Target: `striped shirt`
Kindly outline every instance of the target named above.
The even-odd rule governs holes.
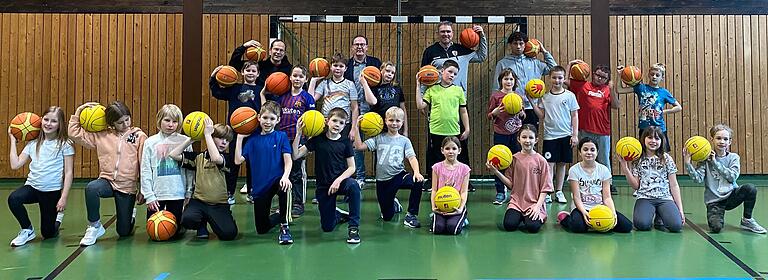
[[[287,134],[289,140],[292,141],[296,134],[296,124],[300,116],[306,111],[315,109],[315,101],[311,94],[306,91],[302,90],[298,95],[286,94],[276,97],[274,101],[278,102],[280,104],[281,108],[280,122],[278,126],[278,130],[283,131]]]

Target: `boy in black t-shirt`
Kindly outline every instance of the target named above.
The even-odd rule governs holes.
[[[299,119],[297,126],[297,134],[292,144],[294,160],[301,158],[312,152],[317,154],[315,163],[316,185],[316,195],[319,206],[321,226],[324,232],[331,232],[337,224],[349,221],[349,227],[347,243],[354,244],[360,243],[359,230],[361,199],[360,187],[351,176],[355,173],[354,152],[352,144],[347,137],[342,137],[341,132],[345,127],[348,116],[344,109],[334,108],[329,113],[326,122],[326,133],[308,139],[305,146],[299,147],[301,137],[304,126],[303,120]],[[346,195],[349,201],[349,213],[336,207],[336,197],[339,193]]]

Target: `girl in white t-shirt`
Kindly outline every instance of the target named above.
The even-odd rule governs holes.
[[[559,222],[565,229],[575,233],[582,233],[586,232],[590,229],[589,222],[589,211],[594,207],[600,205],[605,205],[613,211],[617,221],[615,226],[611,231],[625,233],[631,232],[633,225],[631,221],[622,214],[616,211],[610,191],[612,176],[610,170],[604,165],[596,162],[596,157],[598,153],[598,148],[594,139],[587,137],[583,137],[578,143],[578,149],[579,155],[582,160],[574,165],[569,169],[568,180],[572,195],[573,209],[570,214],[566,211],[561,211],[557,217]]]
[[[29,172],[26,182],[20,187],[10,194],[8,201],[9,208],[20,224],[21,230],[16,238],[11,241],[11,246],[21,246],[34,239],[36,234],[23,204],[38,203],[40,209],[41,231],[43,238],[47,239],[57,236],[62,219],[73,177],[73,160],[74,150],[69,141],[66,127],[60,126],[65,120],[65,115],[61,107],[51,106],[42,117],[42,131],[35,140],[28,142],[21,153],[17,153],[16,141],[9,128],[10,148],[10,165],[13,170],[17,170],[29,162]]]

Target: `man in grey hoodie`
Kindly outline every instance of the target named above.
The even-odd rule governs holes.
[[[491,77],[492,91],[498,90],[499,86],[498,77],[504,69],[509,68],[518,76],[518,85],[516,91],[524,100],[525,118],[522,124],[531,124],[538,127],[539,120],[533,110],[532,103],[526,95],[525,90],[526,83],[532,79],[540,79],[542,75],[547,75],[552,67],[556,66],[557,63],[551,53],[541,44],[540,51],[543,54],[544,62],[534,57],[528,57],[523,54],[526,42],[528,41],[528,37],[525,33],[519,32],[514,32],[508,37],[507,44],[511,52],[496,63],[494,75]]]

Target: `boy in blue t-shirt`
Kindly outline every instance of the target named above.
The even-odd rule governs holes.
[[[660,128],[663,134],[663,143],[665,152],[670,152],[670,148],[667,133],[667,129],[663,114],[666,113],[676,113],[682,111],[681,105],[672,95],[668,90],[660,86],[660,82],[665,78],[665,64],[657,63],[651,66],[648,72],[649,80],[649,84],[640,83],[633,85],[632,91],[636,94],[639,106],[638,119],[639,135],[642,135],[643,131],[652,126],[656,126]],[[670,104],[674,107],[665,110],[666,104]],[[618,70],[620,74],[624,67],[619,65]],[[619,93],[627,93],[627,90],[619,90]]]
[[[260,129],[257,129],[251,136],[238,134],[235,151],[235,164],[239,165],[247,161],[250,167],[248,171],[252,174],[252,178],[259,178],[251,182],[251,190],[250,194],[254,200],[254,217],[257,233],[264,234],[276,225],[280,223],[279,244],[292,244],[293,240],[288,227],[290,216],[288,206],[291,202],[291,189],[292,185],[289,179],[289,174],[292,166],[291,149],[288,138],[285,132],[274,130],[280,120],[280,106],[273,101],[268,101],[262,106],[259,116]],[[279,212],[271,215],[269,214],[272,200],[276,193],[279,197]]]
[[[335,108],[330,110],[326,122],[327,129],[325,133],[309,139],[305,146],[299,146],[304,124],[302,120],[297,123],[297,135],[293,142],[293,159],[302,158],[312,151],[317,154],[315,164],[316,183],[317,187],[315,194],[317,198],[322,230],[326,232],[333,231],[337,224],[349,221],[347,243],[354,244],[360,243],[359,229],[361,196],[359,184],[351,177],[355,172],[354,152],[352,144],[348,138],[342,136],[341,132],[345,128],[348,115],[343,108]],[[348,197],[349,213],[336,207],[336,197],[339,193]]]

